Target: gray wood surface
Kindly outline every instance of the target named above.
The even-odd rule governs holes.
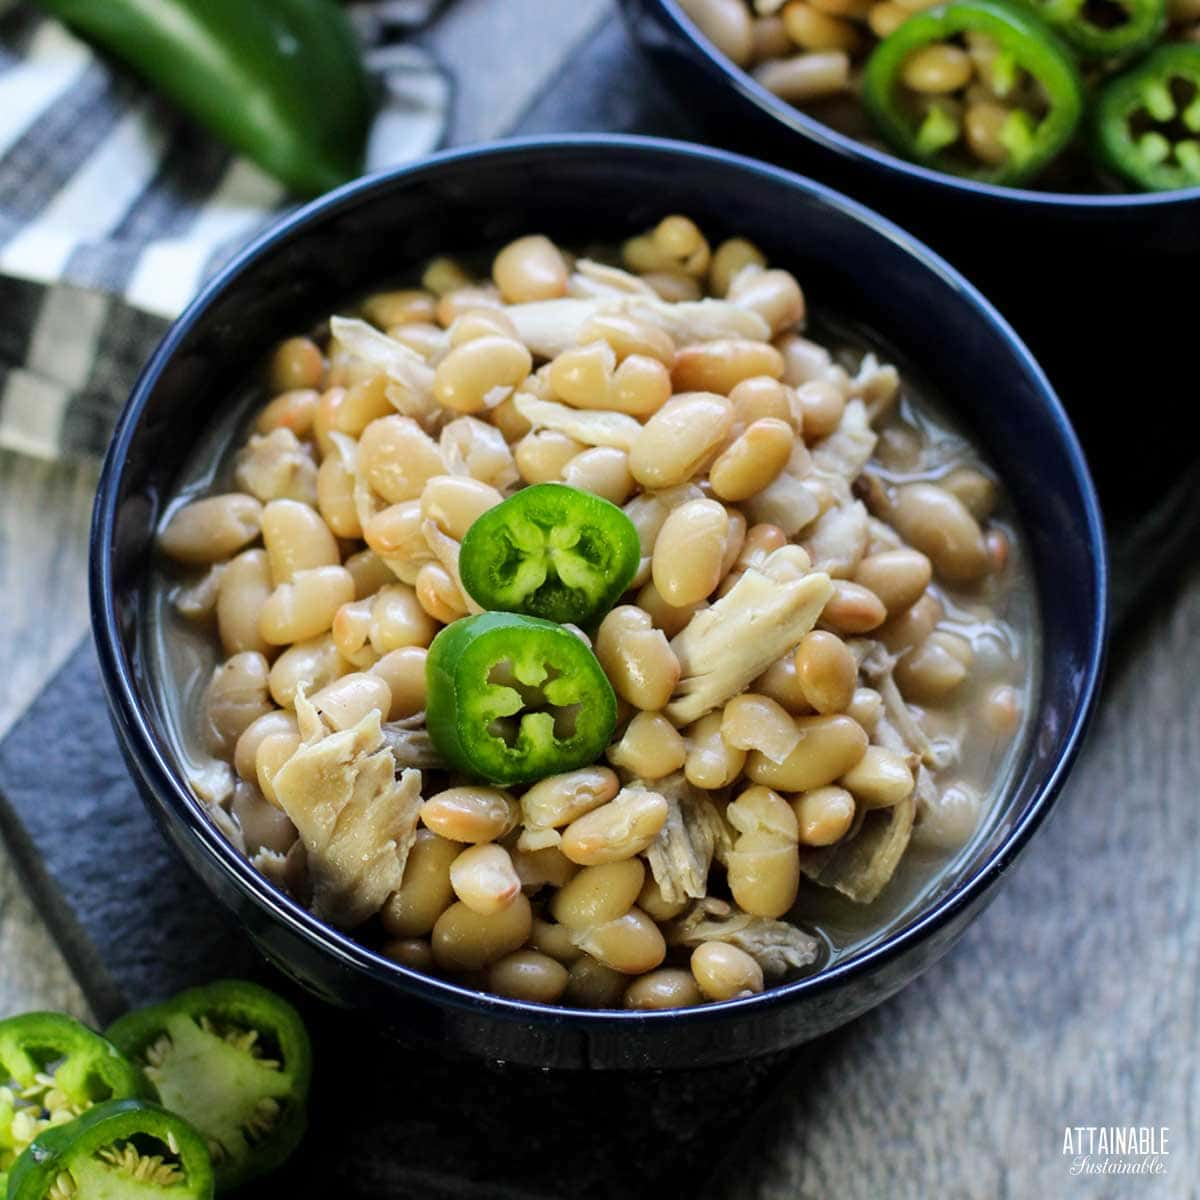
[[[0,736],[7,730],[85,632],[87,621],[86,582],[87,534],[97,470],[91,463],[51,464],[0,451]],[[0,1016],[33,1008],[48,1007],[87,1015],[84,999],[14,873],[10,854],[0,841]],[[69,752],[69,729],[52,732],[63,739],[63,752]]]
[[[452,73],[456,88],[448,140],[453,145],[501,136],[511,127],[572,50],[612,13],[614,0],[453,0],[423,39]]]
[[[990,907],[950,954],[908,989],[830,1041],[804,1076],[791,1081],[768,1127],[744,1160],[754,1168],[727,1188],[729,1200],[874,1200],[879,1197],[969,1197],[973,1200],[1195,1196],[1200,1172],[1200,1080],[1195,1067],[1200,999],[1200,810],[1197,806],[1200,740],[1200,569],[1193,569],[1114,655],[1103,704],[1083,756],[1051,817]],[[1153,1178],[1071,1177],[1062,1149],[1067,1125],[1149,1125],[1169,1127],[1165,1174]]]

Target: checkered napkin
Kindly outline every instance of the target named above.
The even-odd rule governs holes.
[[[121,402],[170,319],[179,313],[206,277],[295,200],[250,162],[230,153],[133,78],[100,58],[59,24],[22,3],[0,2],[0,446],[45,458],[102,454]],[[370,138],[368,165],[371,170],[408,161],[434,148],[444,135],[449,104],[449,81],[423,48],[403,42],[403,35],[428,20],[440,0],[365,0],[350,7],[384,98]]]

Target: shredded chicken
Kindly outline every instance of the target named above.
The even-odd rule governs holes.
[[[624,296],[589,298],[568,297],[507,306],[505,311],[516,327],[518,336],[536,356],[548,359],[577,344],[579,331],[590,318],[601,313],[621,313],[649,322],[671,335],[678,345],[730,337],[740,337],[761,341],[769,340],[770,330],[761,316],[723,300],[716,299],[671,303],[652,295],[632,294]]]
[[[870,427],[866,406],[860,399],[852,399],[847,403],[841,423],[835,431],[819,443],[812,451],[814,473],[831,486],[839,500],[850,498],[849,487],[860,477],[874,450],[878,438]]]
[[[816,494],[802,482],[812,473],[813,462],[810,453],[801,439],[797,439],[788,463],[783,471],[764,489],[747,500],[741,507],[749,524],[771,524],[779,526],[789,538],[793,537],[818,517],[820,509]]]
[[[420,802],[421,773],[407,769],[396,780],[395,761],[382,733],[378,711],[374,709],[354,727],[331,734],[301,691],[295,699],[302,743],[275,775],[273,784],[277,800],[297,828],[306,851],[313,892],[313,914],[341,928],[353,928],[371,917],[401,884],[406,858],[415,837]]]
[[[902,548],[904,543],[894,529],[874,516],[868,516],[868,544],[867,553],[872,554]]]
[[[390,383],[386,390],[387,399],[400,414],[414,418],[429,432],[435,432],[449,415],[433,397],[434,370],[415,351],[361,320],[333,316],[330,325],[335,343],[350,356],[377,372],[386,375]]]
[[[253,495],[264,504],[276,499],[292,499],[315,507],[317,502],[317,467],[311,455],[291,430],[281,426],[265,435],[252,435],[237,457],[235,469],[235,480],[240,489]]]
[[[873,353],[868,352],[863,358],[856,374],[851,380],[849,394],[851,398],[863,400],[870,423],[875,423],[888,411],[898,395],[900,383],[900,377],[896,367],[890,364],[881,364]]]
[[[812,965],[819,957],[821,944],[818,939],[801,929],[784,921],[750,915],[732,905],[718,899],[706,898],[698,901],[666,929],[668,944],[693,947],[707,941],[720,941],[735,945],[756,959],[767,976],[778,977],[784,975],[789,968],[800,969]]]
[[[915,820],[928,812],[940,802],[941,794],[934,780],[932,772],[924,765],[920,765],[916,772],[916,785],[913,793],[916,804]]]
[[[901,694],[893,676],[894,667],[900,656],[889,653],[882,643],[871,640],[866,643],[870,648],[861,661],[860,668],[864,676],[876,689],[882,698],[884,710],[876,729],[876,740],[887,748],[916,754],[924,764],[939,770],[949,764],[949,760],[938,754]]]
[[[586,445],[614,447],[628,452],[633,446],[643,427],[633,416],[609,410],[580,410],[552,401],[543,400],[526,393],[518,393],[513,400],[517,410],[535,429],[544,428],[560,432]]]
[[[328,436],[341,462],[343,468],[352,479],[354,503],[360,526],[366,528],[371,519],[386,507],[385,502],[373,492],[364,472],[358,471],[358,444],[356,440],[343,433],[331,432]]]
[[[440,431],[439,446],[449,474],[477,479],[505,492],[519,483],[520,478],[512,452],[499,429],[474,417],[464,416],[451,421]]]
[[[288,890],[286,876],[286,870],[287,860],[286,855],[262,846],[256,853],[251,860],[253,866],[270,882],[282,890]]]
[[[415,768],[421,770],[445,768],[446,764],[435,748],[431,738],[424,726],[424,712],[404,721],[382,723],[381,729],[384,740],[391,751],[397,768]],[[420,724],[415,726],[409,723],[419,719]]]
[[[874,809],[866,813],[858,830],[835,845],[822,848],[800,847],[800,863],[802,872],[818,885],[832,888],[858,903],[866,904],[874,901],[893,876],[908,845],[914,821],[917,800],[915,792],[889,808]]]
[[[177,612],[187,620],[198,622],[210,619],[215,612],[221,578],[226,570],[227,563],[218,563],[209,567],[205,573],[193,582],[179,586],[171,593],[171,601]]]
[[[213,809],[226,805],[233,796],[236,780],[234,771],[230,763],[216,758],[207,758],[202,765],[192,768],[188,773],[188,781],[197,797]]]
[[[562,842],[562,836],[560,830],[551,827],[526,825],[522,830],[518,839],[517,846],[519,850],[530,853],[557,846]]]
[[[205,805],[210,818],[224,837],[243,855],[247,855],[247,849],[243,833],[238,823],[228,811],[219,804],[211,803]]]
[[[700,898],[706,894],[708,874],[719,842],[727,850],[731,841],[728,829],[718,810],[708,796],[688,783],[682,774],[678,773],[650,783],[635,779],[631,786],[653,788],[667,799],[669,808],[665,825],[646,852],[646,858],[663,898],[670,904],[689,898]]]
[[[814,523],[805,544],[812,558],[814,569],[824,571],[834,578],[850,578],[866,551],[868,536],[868,515],[865,507],[859,500],[851,500],[832,507]]]
[[[617,267],[584,258],[576,261],[574,271],[568,282],[568,295],[578,298],[598,298],[631,295],[656,296],[654,289],[639,276]]]
[[[812,629],[834,589],[828,575],[820,572],[805,572],[808,557],[801,548],[788,545],[773,552],[760,567],[749,567],[730,591],[707,609],[699,612],[670,643],[681,667],[681,677],[665,713],[676,725],[689,724],[743,690]]]
[[[620,311],[655,325],[667,332],[679,346],[727,338],[742,338],[766,342],[770,337],[770,326],[758,313],[722,299],[707,298],[696,301],[669,302],[656,297],[634,297],[621,303]]]
[[[430,550],[454,582],[469,612],[476,615],[484,611],[462,584],[459,566],[461,544],[442,530],[435,520],[427,519],[422,524],[422,533]]]

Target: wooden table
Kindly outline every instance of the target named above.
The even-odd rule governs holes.
[[[1138,629],[1114,653],[1103,708],[1087,750],[1048,828],[1042,831],[996,901],[949,956],[898,997],[828,1041],[737,1151],[734,1168],[717,1189],[732,1200],[876,1200],[880,1197],[1010,1198],[1190,1196],[1200,1172],[1200,1078],[1195,1069],[1200,1020],[1200,804],[1200,570],[1194,570],[1145,606]],[[88,521],[96,474],[94,464],[46,464],[0,453],[0,733],[6,730],[86,629],[85,571]],[[562,57],[546,51],[584,36],[607,11],[608,0],[461,0],[436,33],[438,48],[461,76],[455,140],[487,136],[506,126]],[[87,1015],[84,1000],[14,875],[0,844],[0,1015],[42,1005]],[[1165,1175],[1150,1179],[1072,1178],[1061,1146],[1066,1125],[1167,1125],[1170,1151]],[[523,55],[488,72],[473,67],[471,46],[522,45]]]

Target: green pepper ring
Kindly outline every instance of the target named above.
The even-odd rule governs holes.
[[[1017,184],[1035,175],[1070,143],[1084,110],[1084,88],[1072,58],[1051,31],[1030,12],[998,0],[961,0],[915,13],[874,49],[866,64],[863,85],[863,101],[883,136],[899,154],[937,169],[994,184]],[[1017,64],[1038,78],[1050,102],[1050,109],[1037,128],[1035,152],[1020,166],[1010,163],[968,171],[939,159],[940,152],[925,155],[917,150],[915,121],[898,107],[895,92],[906,58],[919,47],[970,31],[985,32],[1012,53]]]
[[[253,1145],[253,1157],[241,1163],[230,1159],[214,1164],[218,1187],[223,1192],[276,1169],[292,1155],[306,1129],[306,1105],[312,1070],[311,1042],[300,1016],[290,1004],[266,989],[242,980],[226,980],[182,992],[163,1003],[129,1013],[115,1022],[105,1033],[133,1062],[141,1062],[148,1048],[167,1032],[167,1022],[184,1016],[197,1023],[202,1016],[264,1032],[279,1046],[283,1071],[290,1084],[282,1098],[283,1113],[271,1132]],[[204,1115],[189,1111],[189,1104],[174,1097],[170,1107],[190,1119],[203,1135],[210,1136]],[[161,1101],[167,1100],[150,1084]]]
[[[1183,74],[1193,82],[1200,98],[1200,45],[1175,43],[1160,46],[1145,57],[1134,67],[1109,82],[1102,90],[1093,108],[1091,133],[1096,152],[1106,167],[1143,190],[1164,191],[1200,185],[1200,166],[1193,170],[1182,164],[1147,163],[1130,133],[1128,118],[1143,105],[1146,88],[1177,74]]]
[[[1131,13],[1131,19],[1124,25],[1107,30],[1079,18],[1087,0],[1030,0],[1034,8],[1053,29],[1081,55],[1096,59],[1116,59],[1127,58],[1151,46],[1167,28],[1166,0],[1123,0],[1121,6]]]
[[[596,625],[629,586],[638,568],[641,552],[637,531],[625,513],[606,499],[563,484],[547,483],[526,487],[479,516],[468,529],[461,546],[459,569],[465,590],[486,610],[516,612],[561,623],[572,622],[588,628]]]
[[[90,1164],[84,1169],[95,1175],[94,1180],[85,1179],[77,1194],[84,1200],[93,1195],[120,1196],[107,1186],[117,1171],[91,1163],[95,1153],[109,1144],[147,1134],[164,1143],[173,1140],[186,1176],[186,1191],[176,1185],[140,1182],[134,1195],[150,1195],[152,1189],[182,1200],[211,1200],[214,1194],[214,1177],[206,1145],[198,1132],[180,1116],[139,1098],[101,1102],[73,1121],[47,1129],[38,1136],[13,1167],[8,1180],[7,1200],[43,1200],[62,1172],[69,1171],[77,1181],[81,1162]]]
[[[146,1094],[145,1084],[137,1070],[111,1042],[66,1014],[54,1012],[30,1012],[0,1021],[0,1085],[10,1079],[23,1087],[33,1084],[38,1073],[44,1070],[48,1059],[63,1059],[54,1074],[56,1085],[76,1102],[131,1098]],[[0,1192],[2,1196],[5,1175],[0,1162]]]
[[[502,612],[491,612],[453,622],[437,634],[427,655],[427,728],[437,748],[451,765],[476,777],[501,785],[525,783],[594,763],[609,743],[616,721],[616,694],[588,645],[564,626],[536,618]],[[574,730],[568,738],[559,739],[546,719],[530,728],[530,718],[523,716],[515,746],[488,732],[493,719],[520,714],[525,703],[516,690],[487,680],[492,668],[507,658],[519,673],[522,660],[530,678],[548,659],[559,673],[557,695],[546,697],[553,705],[579,704]],[[519,697],[515,711],[511,696]]]

